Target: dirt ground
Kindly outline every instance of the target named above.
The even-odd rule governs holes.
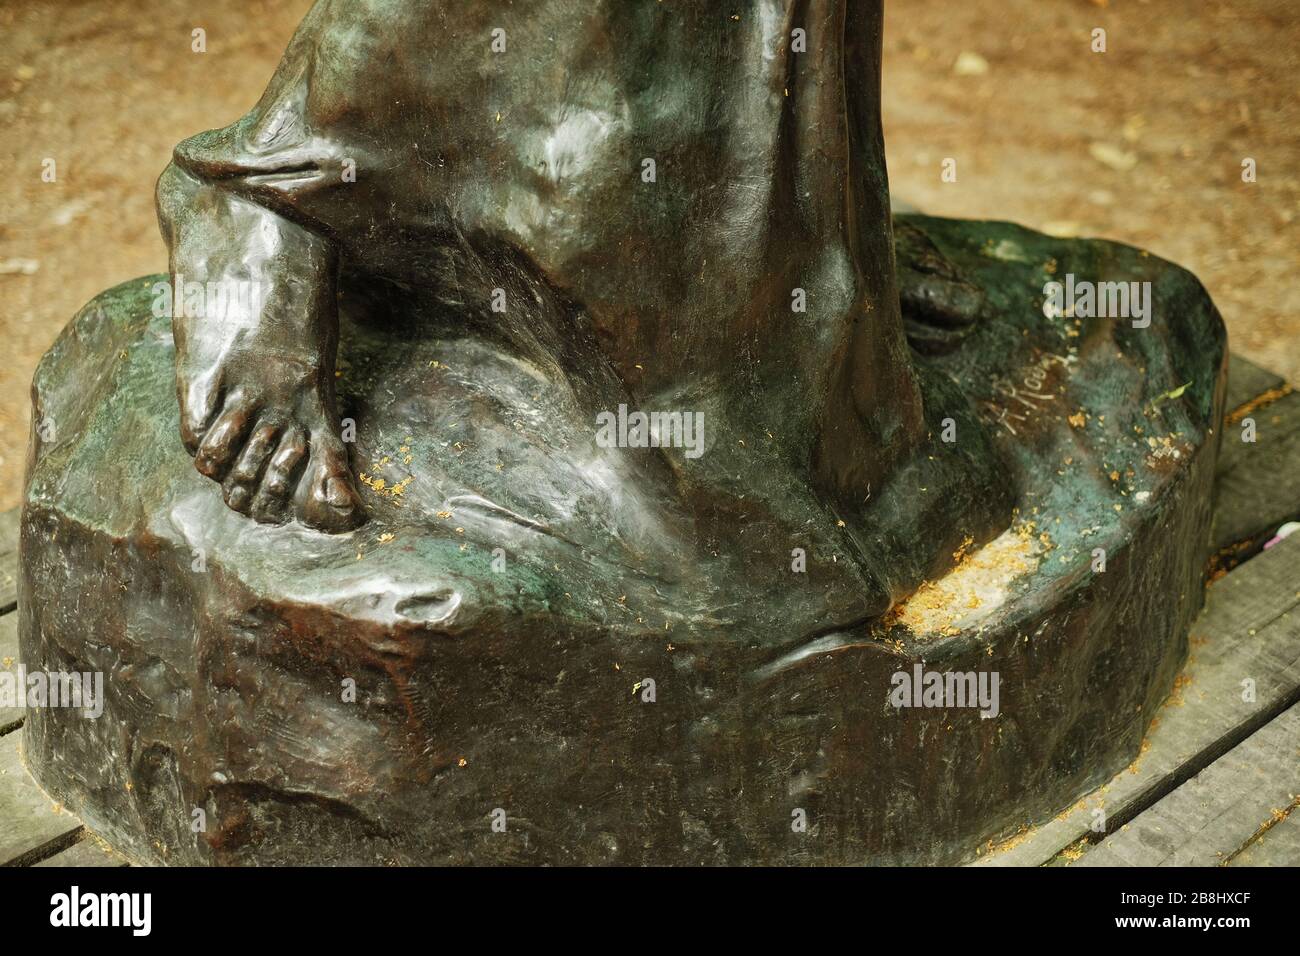
[[[1300,202],[1300,5],[1290,0],[887,0],[885,119],[893,194],[933,214],[1013,220],[1057,234],[1101,236],[1138,244],[1190,268],[1202,278],[1227,320],[1234,350],[1294,380],[1300,379],[1300,316],[1293,304],[1300,258],[1296,223]],[[29,416],[28,384],[37,361],[75,310],[106,286],[166,267],[152,204],[153,184],[177,141],[200,129],[226,125],[256,101],[308,0],[0,0],[0,335],[9,357],[0,365],[0,510],[18,503]],[[957,160],[957,183],[941,182],[941,165],[947,157]],[[1106,29],[1106,53],[1091,52],[1092,30]],[[193,29],[206,30],[207,52],[191,51]],[[1242,182],[1242,161],[1256,160],[1257,183]],[[41,179],[45,159],[55,159],[55,182]]]

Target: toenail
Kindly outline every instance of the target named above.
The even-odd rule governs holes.
[[[346,485],[340,478],[329,478],[325,486],[325,498],[332,505],[336,507],[344,507],[351,504],[351,498]]]

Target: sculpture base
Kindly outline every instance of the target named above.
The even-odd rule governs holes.
[[[225,508],[214,486],[195,472],[178,439],[169,322],[150,316],[152,278],[107,291],[76,317],[39,366],[22,539],[20,635],[27,670],[103,673],[106,699],[98,719],[64,707],[29,708],[24,751],[37,781],[118,849],[140,862],[180,864],[579,863],[955,863],[1026,822],[1056,813],[1130,762],[1185,656],[1187,627],[1200,604],[1226,357],[1222,323],[1199,283],[1185,271],[1124,245],[1052,239],[1014,226],[906,217],[986,293],[994,314],[952,354],[917,361],[955,380],[986,416],[1019,506],[1011,528],[877,622],[844,620],[856,580],[846,541],[816,502],[794,489],[780,501],[720,503],[712,516],[655,514],[676,507],[648,475],[619,477],[632,498],[603,495],[589,463],[574,459],[563,413],[540,414],[530,377],[479,341],[412,337],[345,319],[341,403],[357,420],[356,463],[373,520],[347,536],[257,525]],[[1153,313],[1144,329],[1127,319],[1043,317],[1043,283],[1071,274],[1098,282],[1151,282]],[[931,672],[970,674],[977,701],[924,693]],[[807,571],[792,569],[792,549],[805,550]],[[491,390],[477,373],[493,364]],[[680,527],[698,535],[681,548]]]

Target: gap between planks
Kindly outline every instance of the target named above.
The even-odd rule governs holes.
[[[1085,853],[1075,866],[1222,866],[1236,864],[1246,849],[1262,842],[1276,825],[1287,821],[1300,799],[1300,706],[1297,703],[1198,773]],[[1274,857],[1289,848],[1271,840]],[[1289,860],[1291,866],[1300,861],[1300,846]]]

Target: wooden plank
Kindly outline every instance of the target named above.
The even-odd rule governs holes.
[[[33,865],[40,867],[124,867],[129,865],[128,861],[102,841],[88,833],[83,839],[66,849]]]
[[[0,822],[0,866],[21,865],[43,858],[66,847],[76,840],[83,826],[76,817],[54,805],[29,776],[20,759],[19,744],[22,734],[12,733],[0,738]]]
[[[1280,524],[1300,517],[1300,392],[1293,392],[1251,411],[1247,417],[1255,422],[1255,442],[1243,442],[1241,423],[1225,423],[1215,490],[1213,546],[1216,551],[1244,542],[1256,551]]]
[[[1291,812],[1280,819],[1275,819],[1260,833],[1227,862],[1227,866],[1300,866],[1300,813],[1293,808]]]
[[[0,514],[0,614],[8,613],[16,607],[17,595],[17,572],[19,525],[20,510],[16,508]]]
[[[7,673],[14,676],[15,681],[18,665],[18,648],[17,615],[12,613],[0,617],[0,674]],[[0,703],[0,737],[20,727],[25,709],[21,706],[6,706]]]
[[[1240,437],[1240,421],[1284,397],[1290,392],[1290,386],[1282,378],[1236,355],[1230,356],[1224,414],[1227,428],[1216,471],[1221,474],[1236,466],[1242,451]]]
[[[1293,536],[1217,581],[1207,591],[1207,607],[1192,629],[1190,659],[1174,693],[1157,715],[1138,760],[1076,806],[975,861],[977,865],[1042,865],[1081,839],[1092,837],[1093,809],[1101,807],[1111,833],[1300,700],[1300,587],[1295,569],[1300,563],[1300,536]],[[1254,701],[1242,700],[1246,681],[1253,681]]]
[[[1285,384],[1283,378],[1263,368],[1236,354],[1231,354],[1229,360],[1225,408],[1226,413],[1230,414],[1241,406],[1271,390],[1281,387]]]
[[[1085,853],[1075,866],[1215,866],[1224,864],[1274,819],[1289,812],[1300,790],[1300,705],[1295,705]]]

